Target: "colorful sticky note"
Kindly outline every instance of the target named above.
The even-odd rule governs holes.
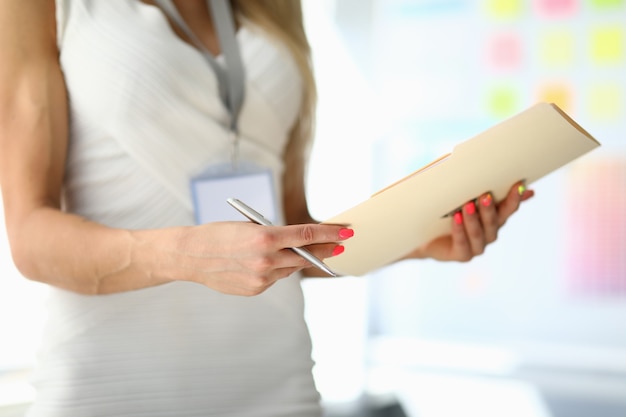
[[[583,296],[618,296],[623,297],[626,293],[626,226],[626,197],[623,192],[626,187],[626,158],[617,157],[581,161],[569,167],[566,191],[567,210],[564,210],[565,230],[564,242],[566,251],[563,268],[573,293]]]
[[[626,40],[626,32],[623,26],[609,26],[592,29],[590,37],[590,54],[594,63],[598,65],[609,65],[622,63],[626,54]]]
[[[578,10],[578,0],[535,0],[533,3],[534,12],[539,16],[544,17],[553,17],[560,18],[573,16]]]
[[[522,62],[522,42],[518,34],[508,33],[494,35],[487,43],[488,51],[488,61],[495,69],[515,69],[519,68]]]
[[[564,66],[571,65],[574,60],[575,49],[574,44],[574,37],[572,32],[567,30],[560,30],[546,33],[540,37],[540,53],[541,61],[544,65],[551,66]]]
[[[486,7],[488,14],[494,17],[499,18],[512,18],[517,17],[521,15],[523,11],[523,0],[486,0]]]
[[[556,83],[552,84],[546,84],[540,87],[538,93],[538,101],[548,102],[556,104],[567,113],[572,114],[573,104],[573,98],[572,89],[570,86],[560,83]]]
[[[594,118],[601,121],[613,121],[620,120],[624,112],[624,98],[621,93],[621,85],[616,83],[607,83],[603,84],[597,85],[591,87],[588,100],[589,114]]]
[[[501,118],[510,116],[515,113],[518,108],[519,104],[518,92],[513,86],[505,85],[492,87],[487,94],[487,104],[488,112],[493,116],[497,118]]]
[[[626,0],[591,0],[589,1],[592,7],[599,9],[613,9],[622,7],[626,6]]]

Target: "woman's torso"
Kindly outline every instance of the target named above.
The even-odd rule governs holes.
[[[297,276],[278,283],[260,296],[247,298],[223,295],[196,284],[179,282],[142,290],[103,296],[84,296],[51,288],[49,321],[41,352],[41,363],[34,379],[39,394],[29,417],[110,415],[145,416],[314,416],[319,414],[318,396],[311,375],[310,342],[303,316],[303,298]],[[68,152],[65,209],[109,226],[132,229],[192,225],[194,219],[188,180],[211,164],[229,161],[228,115],[218,96],[215,76],[200,54],[174,34],[159,9],[136,0],[57,0],[60,55],[70,102],[70,144]],[[300,101],[300,79],[295,65],[283,49],[275,45],[254,26],[246,23],[237,33],[247,74],[246,95],[240,118],[241,158],[272,170],[279,195],[283,165],[281,156]]]

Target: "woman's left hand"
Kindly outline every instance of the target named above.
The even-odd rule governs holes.
[[[513,186],[504,200],[496,204],[490,193],[483,194],[475,200],[467,203],[451,217],[451,233],[437,238],[415,250],[405,258],[430,258],[443,261],[458,261],[465,262],[483,253],[487,245],[495,241],[499,230],[511,215],[518,210],[520,203],[533,197],[534,191],[526,189],[521,181]]]

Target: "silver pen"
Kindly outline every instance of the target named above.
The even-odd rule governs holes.
[[[247,218],[260,225],[267,226],[272,226],[271,222],[258,212],[239,200],[234,198],[228,198],[227,202],[234,208]],[[290,249],[320,269],[332,276],[338,276],[330,268],[306,249],[299,247],[291,247]]]

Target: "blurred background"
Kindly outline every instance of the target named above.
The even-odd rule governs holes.
[[[369,415],[371,407],[380,409],[379,415],[405,415],[413,417],[498,416],[551,417],[626,417],[626,0],[339,0],[306,2],[320,92],[319,127],[310,178],[309,194],[316,218],[327,218],[367,198],[370,194],[452,150],[454,145],[540,101],[555,102],[602,143],[602,147],[532,185],[537,194],[506,224],[497,241],[484,255],[465,264],[422,261],[406,262],[361,278],[347,278],[340,281],[307,280],[309,321],[314,337],[317,382],[332,415]]]
[[[602,147],[532,185],[537,194],[509,221],[496,242],[481,256],[465,264],[411,260],[363,277],[304,281],[308,320],[314,343],[315,377],[329,416],[486,417],[626,417],[626,0],[303,0],[308,34],[312,44],[320,97],[317,135],[308,177],[308,193],[313,215],[321,221],[360,202],[380,188],[412,172],[490,126],[541,101],[555,102],[601,143]],[[45,287],[20,278],[11,262],[4,228],[0,229],[0,416],[17,416],[34,394],[27,383],[45,316]]]

